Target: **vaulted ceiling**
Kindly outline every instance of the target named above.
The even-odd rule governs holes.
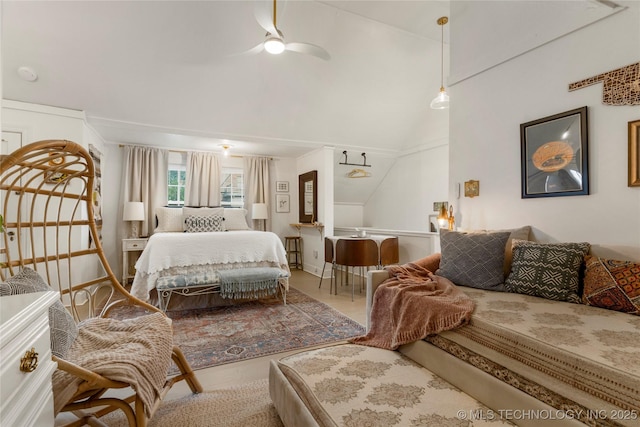
[[[392,156],[419,143],[415,136],[431,123],[442,120],[442,112],[429,109],[429,102],[436,94],[440,84],[440,29],[435,22],[439,16],[448,15],[449,1],[293,1],[279,2],[278,26],[287,41],[306,42],[321,46],[331,54],[330,61],[291,52],[276,56],[266,54],[233,56],[253,47],[265,39],[265,31],[254,19],[255,9],[270,10],[270,2],[236,1],[3,1],[2,6],[2,69],[4,98],[86,111],[89,123],[109,141],[215,150],[220,143],[232,143],[236,152],[280,156],[295,156],[325,145]],[[16,70],[21,66],[31,66],[39,76],[35,82],[22,81]]]

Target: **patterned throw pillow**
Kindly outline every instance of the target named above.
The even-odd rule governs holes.
[[[578,294],[580,271],[585,255],[589,252],[590,244],[585,242],[577,243],[563,243],[547,244],[518,240],[513,240],[513,256],[511,272],[505,282],[505,287],[508,292],[518,293],[542,297],[547,299],[580,303],[580,298]]]
[[[219,232],[224,231],[223,226],[223,218],[218,215],[210,215],[206,216],[192,215],[186,217],[185,222],[185,231],[189,233],[200,232]]]
[[[65,358],[68,351],[78,334],[77,326],[72,316],[59,299],[49,309],[49,321],[51,348],[52,354],[60,358]],[[17,274],[11,277],[4,283],[0,283],[0,296],[26,294],[53,290],[44,281],[36,271],[25,267]]]
[[[441,257],[440,266],[436,274],[451,280],[453,284],[477,288],[501,291],[503,290],[504,275],[503,268],[505,253],[505,245],[511,232],[464,233],[440,229]]]
[[[640,315],[640,264],[629,261],[620,261],[600,258],[593,256],[588,256],[584,258],[586,263],[583,297],[583,304]]]
[[[186,226],[186,218],[189,216],[213,216],[215,215],[223,217],[224,215],[224,207],[183,207],[182,210],[183,215],[182,220],[182,227],[181,231],[187,231]]]

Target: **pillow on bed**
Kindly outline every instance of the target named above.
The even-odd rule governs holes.
[[[631,261],[623,261],[608,259],[588,255],[584,258],[586,266],[585,270],[584,285],[582,300],[584,304],[595,306],[607,309],[640,315],[640,280],[640,263],[635,263]]]
[[[182,218],[182,222],[180,231],[185,231],[187,230],[185,221],[188,216],[210,216],[217,215],[223,218],[224,208],[220,207],[213,208],[207,207],[185,207],[181,210],[183,211]]]
[[[220,232],[224,231],[223,224],[223,217],[219,215],[191,215],[186,217],[185,222],[185,230],[187,233],[202,232]]]
[[[499,232],[465,233],[440,229],[441,259],[439,268],[435,273],[450,280],[455,284],[476,288],[500,291],[504,291],[504,274],[503,269],[505,254],[505,246],[510,235],[509,231]]]
[[[229,208],[224,208],[224,227],[227,231],[238,230],[250,230],[246,220],[247,209]]]
[[[580,280],[580,270],[585,256],[589,252],[590,244],[586,242],[574,243],[540,243],[518,240],[513,240],[513,258],[511,272],[505,282],[505,287],[508,292],[518,293],[541,297],[552,300],[565,301],[576,303],[581,303],[578,295]]]
[[[500,232],[510,232],[510,235],[506,243],[505,247],[504,266],[503,264],[504,272],[504,278],[507,278],[511,270],[512,258],[513,258],[512,249],[512,240],[526,240],[528,242],[531,228],[530,226],[524,226],[519,228],[513,229],[482,230],[473,230],[468,232],[475,233]]]
[[[183,232],[183,227],[182,223],[183,219],[183,208],[158,207],[155,212],[157,220],[157,226],[154,232]]]

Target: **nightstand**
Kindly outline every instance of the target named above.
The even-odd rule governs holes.
[[[144,249],[148,241],[148,237],[141,237],[139,238],[130,238],[122,239],[123,264],[122,277],[122,284],[127,285],[129,279],[134,277],[135,273],[135,270],[132,264],[135,264],[140,254]],[[130,261],[129,256],[130,251],[136,255]]]

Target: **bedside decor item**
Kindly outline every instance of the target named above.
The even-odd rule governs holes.
[[[464,183],[465,193],[465,197],[469,197],[471,198],[479,196],[479,181],[475,180],[469,180],[471,181],[467,181]]]
[[[287,194],[276,194],[276,212],[279,213],[286,213],[290,212],[290,196]]]
[[[576,82],[569,84],[569,91],[573,91],[579,89],[603,82],[603,86],[602,103],[606,105],[640,105],[640,62],[639,62],[610,71]]]
[[[144,202],[126,202],[123,211],[123,221],[131,222],[131,234],[130,238],[138,238],[138,229],[137,222],[143,221],[145,217],[144,210]]]
[[[260,224],[261,231],[265,231],[265,221],[268,217],[268,209],[266,203],[253,203],[252,208],[252,219],[257,220]]]
[[[520,125],[521,145],[521,198],[527,198],[563,196],[589,195],[588,164],[588,143],[587,106],[572,110],[529,122]]]
[[[438,18],[437,23],[441,28],[441,85],[439,93],[431,102],[429,106],[433,109],[449,109],[449,97],[445,90],[443,81],[444,67],[444,27],[448,22],[448,17],[445,16]]]
[[[629,145],[628,160],[628,174],[629,172],[628,183],[628,187],[640,187],[640,120],[628,122]]]

